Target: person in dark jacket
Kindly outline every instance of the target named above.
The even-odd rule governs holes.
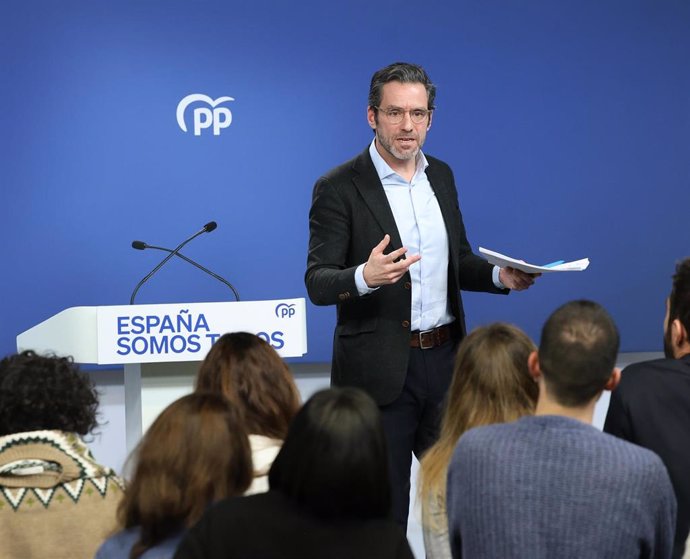
[[[623,439],[652,450],[661,457],[668,470],[678,503],[678,510],[673,555],[674,559],[682,557],[690,526],[690,411],[690,258],[678,263],[673,280],[673,287],[667,302],[667,312],[664,324],[664,340],[665,358],[633,364],[625,368],[618,388],[612,393],[604,430]]]
[[[378,408],[371,398],[357,388],[336,388],[318,392],[307,402],[294,419],[283,446],[269,472],[270,490],[266,493],[226,500],[209,509],[199,523],[190,530],[178,548],[176,559],[219,559],[229,557],[236,559],[314,559],[326,557],[330,559],[413,559],[410,547],[399,526],[390,518],[391,502],[386,445]]]

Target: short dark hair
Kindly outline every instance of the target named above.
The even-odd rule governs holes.
[[[548,389],[559,404],[568,407],[579,407],[588,403],[605,388],[615,366],[619,345],[619,333],[613,320],[604,308],[596,302],[584,300],[570,302],[558,308],[548,319],[543,328],[538,352],[541,371]]]
[[[390,515],[391,501],[386,443],[378,407],[370,397],[357,388],[345,387],[320,391],[310,398],[294,419],[284,443],[269,472],[270,490],[277,490],[318,516],[334,518],[382,518]]]
[[[420,83],[425,86],[427,92],[428,100],[427,109],[433,110],[436,92],[436,87],[431,81],[425,70],[421,66],[414,64],[401,62],[397,62],[376,71],[373,75],[371,80],[368,101],[368,106],[374,109],[380,106],[383,86],[387,83],[394,81],[402,83]]]
[[[71,357],[43,356],[30,350],[6,357],[0,361],[0,436],[23,432],[42,430],[58,430],[85,435],[91,432],[97,425],[98,394],[90,378],[81,372]]]
[[[687,258],[677,264],[675,273],[673,277],[673,283],[671,292],[669,298],[669,323],[677,318],[690,335],[690,258]]]

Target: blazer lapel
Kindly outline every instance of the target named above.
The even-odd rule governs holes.
[[[387,252],[402,247],[402,243],[391,208],[382,185],[367,149],[355,159],[353,166],[354,173],[353,181],[360,194],[384,232],[389,234],[391,239]]]

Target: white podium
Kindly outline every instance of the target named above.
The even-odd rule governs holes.
[[[132,451],[152,418],[143,421],[142,410],[154,396],[146,390],[148,370],[155,385],[155,376],[160,376],[161,367],[178,367],[185,364],[195,372],[196,363],[204,359],[214,341],[224,333],[236,331],[247,331],[262,337],[283,357],[303,356],[307,351],[306,328],[306,307],[304,298],[264,301],[193,303],[84,307],[74,307],[66,309],[17,336],[17,351],[30,349],[40,353],[52,353],[63,356],[71,355],[76,362],[85,364],[124,365],[126,439],[127,453]]]

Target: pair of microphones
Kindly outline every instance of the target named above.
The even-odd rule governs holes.
[[[139,250],[151,249],[163,251],[169,254],[144,277],[140,281],[136,286],[133,291],[130,298],[130,304],[134,304],[135,298],[140,288],[171,259],[176,256],[194,266],[229,287],[232,291],[237,301],[241,300],[237,290],[224,278],[184,255],[180,252],[183,247],[197,237],[205,233],[209,233],[213,231],[217,228],[217,224],[214,220],[202,226],[204,227],[185,240],[173,249],[150,245],[142,241],[136,240],[131,243],[132,248]]]

